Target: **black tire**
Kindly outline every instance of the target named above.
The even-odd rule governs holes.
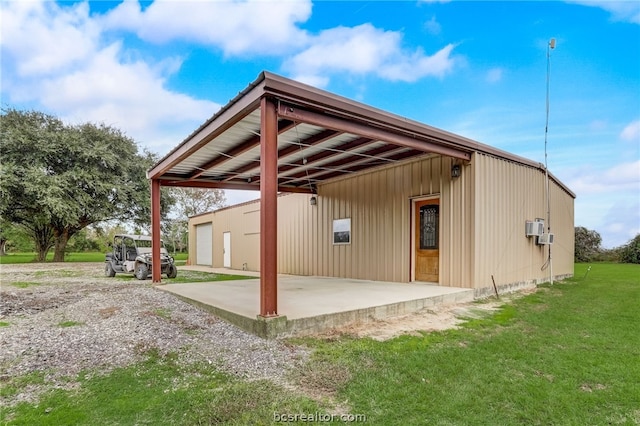
[[[135,268],[134,272],[135,276],[138,280],[146,280],[149,274],[149,271],[147,265],[142,263],[138,263]]]
[[[168,268],[167,275],[168,278],[176,278],[177,276],[177,268],[174,264],[170,264]]]
[[[105,267],[105,276],[108,277],[114,277],[116,274],[116,272],[111,264],[111,262],[106,262]]]

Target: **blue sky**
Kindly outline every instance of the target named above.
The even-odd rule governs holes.
[[[544,140],[547,46],[552,37],[558,42],[550,57],[549,169],[577,194],[575,224],[599,231],[607,248],[623,244],[640,231],[640,3],[592,1],[562,2],[447,2],[415,1],[392,2],[278,1],[37,2],[5,1],[0,2],[1,106],[45,111],[71,122],[103,122],[120,128],[141,145],[163,156],[266,69],[365,103],[544,163]],[[229,203],[255,198],[256,193],[228,192]]]

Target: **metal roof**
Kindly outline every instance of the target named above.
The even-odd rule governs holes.
[[[321,182],[379,166],[391,164],[424,155],[439,154],[456,158],[462,161],[470,161],[473,152],[480,152],[544,170],[543,165],[455,134],[438,129],[265,71],[250,85],[170,152],[148,171],[148,178],[161,180],[161,185],[232,189],[260,189],[260,99],[266,97],[277,103],[278,129],[278,190],[285,192],[314,192],[315,186]],[[575,198],[575,195],[558,180],[553,179]]]

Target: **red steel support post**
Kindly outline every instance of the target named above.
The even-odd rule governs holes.
[[[161,185],[160,180],[152,179],[151,182],[151,223],[152,245],[152,279],[153,283],[161,283],[161,267],[160,254],[161,240],[160,217],[160,189]]]
[[[261,206],[260,213],[260,316],[265,317],[277,316],[277,190],[278,186],[277,175],[277,140],[278,132],[276,107],[274,103],[266,98],[261,98],[261,104],[260,177]]]

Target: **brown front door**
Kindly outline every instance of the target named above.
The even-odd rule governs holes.
[[[415,281],[439,282],[439,199],[431,199],[415,202]]]

